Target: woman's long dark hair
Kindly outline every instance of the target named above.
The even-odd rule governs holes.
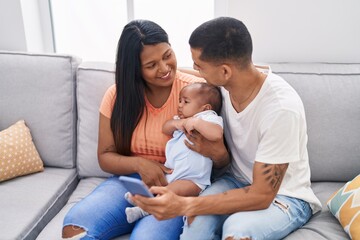
[[[111,118],[111,127],[113,134],[116,148],[118,153],[127,156],[131,156],[131,141],[134,130],[138,124],[146,108],[145,99],[145,94],[146,82],[142,79],[140,54],[144,45],[155,45],[159,43],[169,43],[167,33],[157,24],[151,21],[145,20],[134,20],[127,24],[123,30],[118,43],[115,78],[116,84],[116,97]]]

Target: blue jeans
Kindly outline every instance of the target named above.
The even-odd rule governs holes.
[[[91,193],[71,208],[64,219],[64,226],[73,225],[85,229],[87,234],[82,240],[95,239],[111,239],[118,236],[132,232],[130,239],[134,239],[139,240],[143,239],[166,240],[170,240],[179,239],[182,229],[184,223],[182,217],[161,221],[156,220],[153,216],[147,216],[134,223],[130,224],[126,221],[125,208],[131,206],[124,198],[124,194],[128,191],[122,185],[116,176],[109,178],[102,183]],[[130,176],[140,178],[138,174],[134,174]]]
[[[208,215],[196,216],[193,222],[189,226],[186,222],[181,237],[182,240],[212,240],[225,239],[228,237],[234,237],[234,239],[246,238],[247,237],[254,240],[263,239],[282,239],[290,233],[305,224],[311,218],[312,211],[308,203],[299,199],[281,195],[277,195],[272,204],[267,209],[255,211],[245,211],[239,212],[229,215]],[[248,185],[239,181],[229,174],[225,174],[216,181],[200,195],[202,196],[215,194],[224,192],[231,189],[244,187]]]

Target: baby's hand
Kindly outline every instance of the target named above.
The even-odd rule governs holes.
[[[185,131],[185,127],[184,126],[187,120],[188,119],[178,119],[180,120],[176,120],[176,126],[175,124],[176,129],[177,129],[184,132]]]
[[[184,122],[184,127],[187,133],[191,133],[194,129],[195,131],[195,126],[198,120],[198,118],[196,118],[190,117],[192,118],[187,118],[185,124]]]

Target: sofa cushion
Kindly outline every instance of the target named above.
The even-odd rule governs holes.
[[[32,140],[31,134],[29,129],[25,124],[24,120],[20,120],[8,128],[0,132],[0,153],[2,153],[0,156],[0,182],[20,176],[26,175],[37,172],[43,171],[43,163],[40,157]]]
[[[344,229],[349,235],[353,239],[360,239],[360,174],[355,178],[348,182],[341,188],[337,191],[334,194],[328,201],[327,205],[331,213],[337,218]]]
[[[7,52],[0,51],[0,110],[1,114],[0,123],[0,129],[4,129],[19,120],[24,119],[27,125],[31,130],[34,143],[46,167],[47,166],[72,168],[75,166],[76,148],[76,123],[75,72],[80,60],[71,56],[61,55],[38,54]]]
[[[103,96],[108,88],[110,86],[115,83],[114,72],[114,64],[106,63],[96,63],[86,62],[88,63],[83,63],[79,66],[77,76],[77,92],[78,114],[78,148],[77,159],[78,169],[80,177],[105,177],[110,175],[102,171],[99,166],[97,156],[98,129],[99,127],[99,109]]]
[[[314,192],[321,202],[323,207],[321,212],[316,213],[310,220],[310,221],[301,228],[287,236],[284,240],[308,239],[325,240],[329,240],[350,239],[348,235],[344,231],[341,226],[338,222],[333,216],[326,206],[326,202],[333,193],[342,186],[343,186],[344,182],[318,182],[312,184],[312,188]]]
[[[74,204],[78,202],[90,193],[97,186],[106,179],[104,178],[85,178],[81,179],[77,187],[71,196],[65,207],[60,211],[42,231],[36,239],[39,240],[60,239],[63,224],[63,220],[66,214]],[[125,235],[114,239],[115,240],[124,240],[129,239],[129,235]]]
[[[308,146],[312,180],[315,181],[348,181],[355,177],[360,171],[360,103],[360,64],[303,64],[279,63],[270,65],[274,72],[280,75],[296,89],[303,101],[307,118],[308,130]]]
[[[35,239],[41,230],[58,212],[65,204],[76,185],[78,181],[75,169],[45,168],[44,172],[13,179],[5,182],[0,183],[0,224],[1,228],[0,235],[0,239]]]

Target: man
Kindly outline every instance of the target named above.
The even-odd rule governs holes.
[[[150,199],[139,196],[133,198],[135,203],[159,219],[165,219],[180,215],[188,216],[181,239],[281,239],[307,222],[313,214],[321,209],[321,205],[310,187],[310,173],[307,149],[307,132],[304,108],[300,98],[293,88],[280,77],[272,73],[270,67],[257,67],[252,62],[252,39],[245,25],[237,19],[222,16],[204,23],[194,30],[189,41],[195,68],[208,83],[222,87],[223,103],[222,115],[224,119],[225,137],[228,147],[231,163],[228,171],[220,177],[198,197],[180,197],[161,187],[152,187],[151,191],[160,196]],[[196,145],[187,145],[198,152],[199,137],[196,135],[188,139]],[[219,166],[226,161],[214,160],[214,166]]]

